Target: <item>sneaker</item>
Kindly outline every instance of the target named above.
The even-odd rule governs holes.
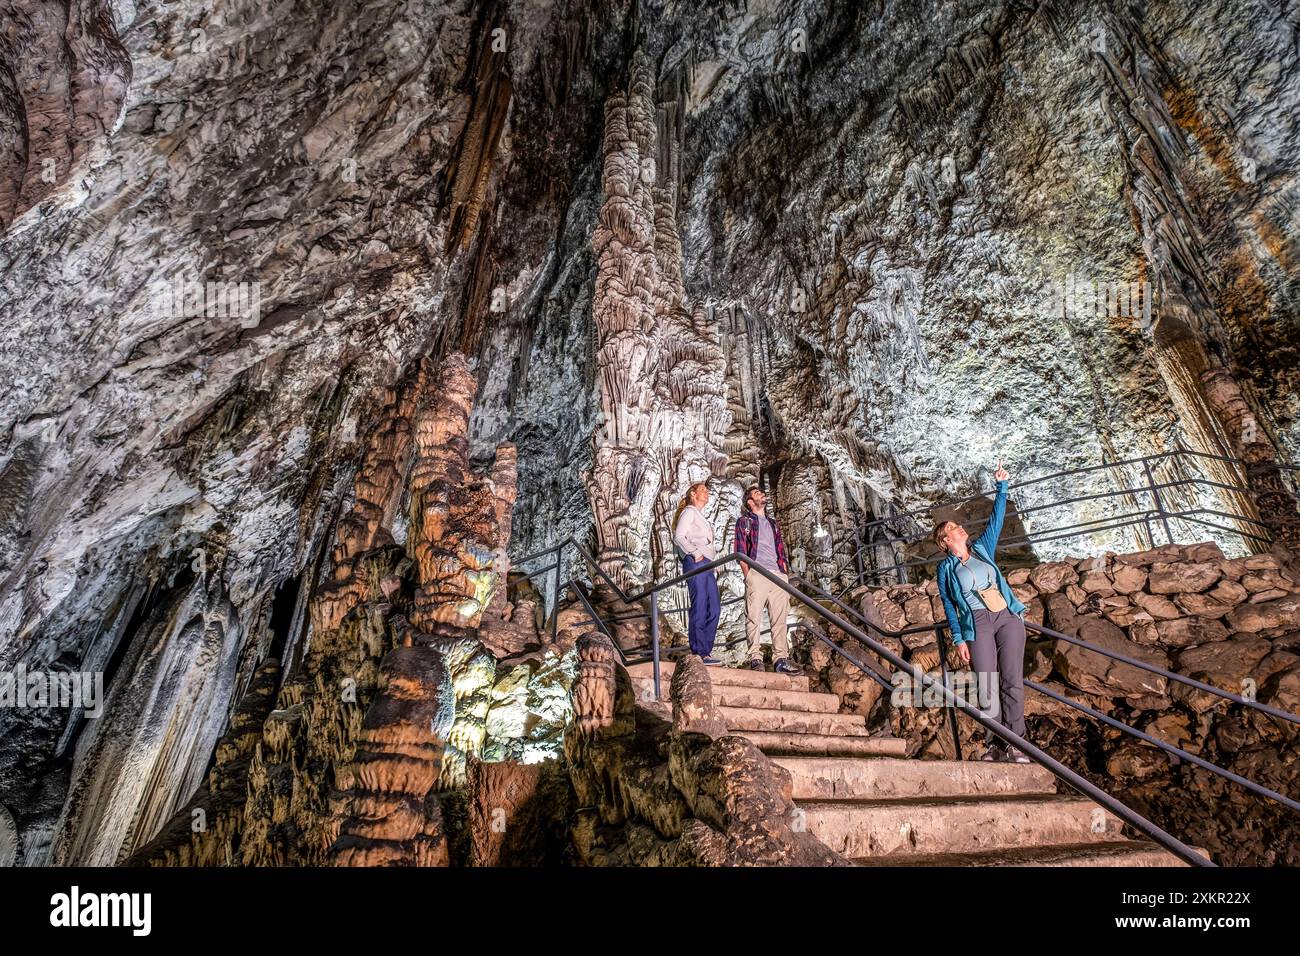
[[[781,658],[775,662],[773,670],[778,673],[797,676],[802,674],[802,669],[785,658]]]
[[[762,672],[766,670],[764,662],[760,657],[749,661],[748,666],[749,669]]]
[[[1019,748],[1013,745],[1007,748],[1004,759],[1008,762],[1027,764],[1032,762],[1031,758]]]
[[[989,762],[1003,762],[1006,758],[1006,752],[999,743],[994,743],[987,746],[985,753],[979,760]]]
[[[722,661],[710,655],[702,657],[703,664],[710,666],[719,665],[723,663]]]

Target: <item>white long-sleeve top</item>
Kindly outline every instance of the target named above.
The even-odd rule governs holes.
[[[681,513],[674,531],[674,542],[686,553],[692,556],[703,555],[706,561],[713,561],[716,557],[713,528],[701,510],[697,506],[687,505]]]

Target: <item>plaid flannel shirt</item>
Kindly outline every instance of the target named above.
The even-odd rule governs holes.
[[[789,574],[789,567],[782,535],[778,523],[768,516],[761,516],[746,507],[735,524],[735,551],[756,561],[758,548],[759,522],[760,517],[767,517],[772,523],[774,542],[780,572]]]

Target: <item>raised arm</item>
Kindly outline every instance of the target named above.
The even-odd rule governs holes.
[[[997,491],[993,508],[987,527],[975,544],[985,550],[989,557],[993,558],[996,552],[996,547],[1003,527],[1005,516],[1008,486],[1008,480],[999,480],[997,484]]]

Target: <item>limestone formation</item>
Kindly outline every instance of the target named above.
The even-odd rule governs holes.
[[[641,53],[633,57],[627,92],[613,94],[606,103],[602,186],[605,199],[591,239],[598,263],[592,307],[598,345],[595,356],[604,424],[595,438],[594,464],[588,481],[603,569],[626,590],[637,590],[658,573],[676,572],[671,532],[681,498],[692,482],[727,475],[727,457],[722,447],[731,424],[723,352],[712,314],[701,305],[689,305],[682,282],[682,251],[677,226],[679,129],[675,102],[656,108],[654,71]]]
[[[688,655],[674,668],[670,686],[673,730],[679,733],[696,733],[715,738],[723,735],[726,730],[725,722],[721,718],[713,699],[711,682],[708,675],[707,666],[696,655]]]
[[[301,664],[276,695],[278,666],[264,666],[217,750],[217,763],[195,797],[132,859],[138,863],[219,865],[241,864],[448,865],[453,850],[438,791],[464,784],[465,761],[482,747],[495,661],[477,639],[477,630],[503,581],[492,558],[502,547],[500,520],[513,496],[513,469],[509,447],[489,479],[477,477],[469,467],[466,434],[475,385],[462,356],[452,355],[435,368],[424,362],[411,371],[379,416],[365,446],[351,509],[341,522],[334,555],[338,563],[313,601],[315,630]],[[395,546],[392,530],[403,488],[414,512],[405,523],[406,549]],[[392,436],[415,435],[409,457]]]
[[[475,866],[535,866],[552,864],[563,857],[569,798],[567,776],[557,760],[528,764],[509,762],[487,762],[471,759],[468,773],[469,789],[469,864]]]
[[[1089,521],[1096,530],[1004,552],[1030,616],[1196,668],[1295,710],[1296,463],[1300,448],[1295,280],[1300,234],[1300,75],[1288,7],[1217,0],[1146,3],[660,3],[494,0],[172,0],[0,0],[0,600],[0,668],[102,677],[106,707],[0,707],[0,792],[23,864],[108,865],[136,859],[323,865],[346,827],[355,860],[468,860],[463,823],[471,761],[557,759],[577,700],[591,733],[655,748],[671,705],[661,701],[639,727],[605,683],[578,604],[555,584],[580,579],[603,611],[618,604],[570,551],[554,574],[525,583],[510,560],[570,538],[588,544],[624,588],[678,571],[669,526],[689,482],[712,481],[711,519],[725,551],[744,485],[767,488],[799,575],[846,585],[860,523],[884,517],[864,542],[867,565],[916,558],[895,540],[919,530],[903,513],[987,488],[1000,455],[1019,483],[1058,469],[1105,465],[1064,480],[1020,484],[1008,535]],[[1045,683],[1108,713],[1158,721],[1206,753],[1290,787],[1290,728],[1037,641],[1029,662]],[[613,824],[581,803],[569,844],[579,860],[726,861],[740,838],[692,814],[661,750],[601,781],[600,803],[628,811]],[[1264,859],[1257,835],[1286,825],[1041,700],[1031,719],[1092,773],[1104,751],[1132,794],[1172,817],[1205,816],[1205,845]],[[933,618],[936,596],[889,571],[871,604],[891,628]],[[889,720],[886,693],[827,656],[816,669],[858,717]],[[407,684],[450,696],[450,726],[417,733],[400,721]],[[898,717],[917,755],[950,747],[928,714]],[[663,646],[680,645],[682,593],[661,602]],[[923,634],[896,645],[911,663],[936,665],[941,646]],[[612,622],[614,648],[646,643],[644,620]],[[745,760],[713,749],[709,779]],[[189,830],[184,813],[207,807],[208,831]],[[725,608],[721,636],[736,635],[736,603]],[[366,834],[405,835],[381,851]],[[1151,470],[1112,463],[1152,454]]]
[[[579,669],[572,690],[575,725],[580,734],[591,735],[611,727],[615,724],[618,687],[617,668],[617,652],[607,637],[597,631],[591,631],[578,640]]]
[[[709,679],[703,665],[685,665],[673,674],[673,721],[635,703],[628,673],[614,658],[608,637],[594,634],[579,640],[584,666],[574,687],[575,724],[565,740],[565,753],[577,808],[569,834],[574,862],[584,865],[799,866],[848,864],[801,827],[792,802],[790,776],[749,741],[723,733],[720,721],[710,717]],[[608,656],[598,669],[593,656]],[[603,717],[610,710],[621,719]]]

